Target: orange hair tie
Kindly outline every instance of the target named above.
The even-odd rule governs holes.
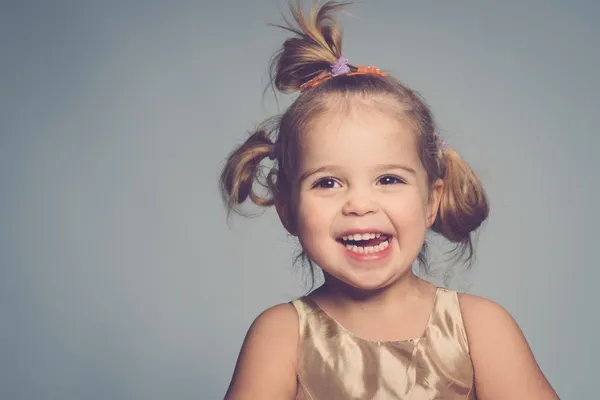
[[[315,87],[331,78],[335,76],[342,75],[352,76],[353,75],[372,75],[385,77],[388,76],[388,73],[382,71],[378,68],[373,66],[360,66],[356,68],[356,70],[347,72],[342,74],[334,75],[330,73],[324,71],[310,80],[306,82],[300,86],[300,91],[303,92]]]

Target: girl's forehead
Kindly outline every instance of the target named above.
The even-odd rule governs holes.
[[[417,148],[417,138],[412,124],[400,112],[395,114],[377,109],[364,107],[355,107],[345,110],[331,110],[323,113],[312,121],[300,141],[300,150],[306,156],[328,156],[329,158],[346,154],[365,157],[369,154],[377,153],[381,156],[418,155]]]
[[[387,95],[355,95],[329,94],[318,100],[320,105],[311,116],[305,120],[303,136],[311,137],[315,135],[320,136],[326,134],[344,133],[355,130],[372,131],[376,130],[401,131],[413,131],[414,123],[406,113],[406,105]]]

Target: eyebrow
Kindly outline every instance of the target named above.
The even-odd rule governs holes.
[[[400,169],[405,171],[413,175],[416,175],[417,173],[415,169],[409,166],[401,164],[381,164],[376,167],[376,170],[380,171],[383,170]]]
[[[299,183],[301,183],[308,178],[313,175],[319,173],[327,171],[339,171],[341,168],[335,165],[326,165],[315,169],[310,169],[301,174],[298,180]],[[375,167],[375,171],[394,170],[398,169],[403,170],[413,175],[417,174],[415,169],[409,166],[400,164],[380,164]]]

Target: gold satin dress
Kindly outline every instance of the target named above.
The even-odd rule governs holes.
[[[308,297],[304,297],[291,301],[299,316],[300,332],[297,373],[298,383],[297,400],[389,400],[393,399],[430,400],[476,400],[473,382],[473,369],[456,291],[438,288],[435,295],[434,306],[424,333],[421,337],[403,341],[391,341],[379,342],[362,339],[347,330]]]

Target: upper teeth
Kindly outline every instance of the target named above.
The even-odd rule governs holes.
[[[356,234],[344,236],[343,235],[342,240],[347,241],[351,241],[368,240],[378,238],[382,235],[379,233],[358,233]]]

